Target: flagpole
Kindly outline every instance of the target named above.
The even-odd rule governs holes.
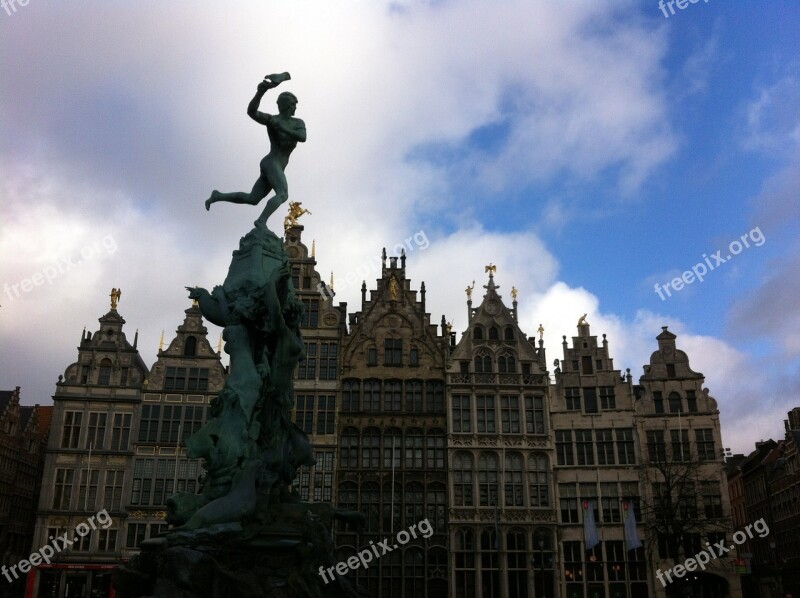
[[[92,450],[92,443],[90,440],[89,445],[89,451],[87,463],[86,474],[86,491],[84,503],[84,511],[88,511],[88,498],[90,490],[90,470]]]
[[[180,447],[182,427],[182,421],[179,424],[179,430],[178,437],[176,443],[176,449],[175,468],[173,486],[173,494],[178,492],[177,486],[178,468],[180,451]]]
[[[392,453],[392,457],[391,495],[391,514],[390,527],[393,534],[395,529],[393,528],[394,522],[395,496],[395,461],[396,439],[396,435],[393,435]]]

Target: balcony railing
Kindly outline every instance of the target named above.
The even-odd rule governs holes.
[[[448,374],[448,384],[504,385],[543,386],[547,384],[546,376],[541,374],[495,373],[452,373]]]

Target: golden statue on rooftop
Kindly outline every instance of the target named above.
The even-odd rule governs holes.
[[[586,313],[579,318],[578,323],[577,325],[580,326],[584,325],[588,325],[590,324],[586,321],[587,315]]]
[[[111,309],[116,310],[119,301],[121,297],[121,290],[117,288],[113,288],[110,294],[111,304]]]
[[[486,273],[490,273],[490,276],[495,273],[496,273],[496,267],[497,266],[492,263],[488,264],[490,265],[485,266],[485,271]]]
[[[311,215],[312,213],[308,210],[301,207],[302,202],[289,202],[289,212],[284,221],[284,228],[286,232],[293,226],[297,225],[297,221],[302,215],[307,214]]]
[[[511,293],[511,294],[513,301],[517,301],[518,291],[515,286],[512,286]]]
[[[475,281],[473,279],[472,284],[472,286],[467,286],[465,290],[466,294],[467,294],[467,298],[471,300],[473,290],[474,290],[475,285]]]

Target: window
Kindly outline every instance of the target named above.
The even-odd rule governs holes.
[[[131,422],[131,414],[119,414],[114,414],[112,427],[111,444],[111,450],[116,450],[125,451],[129,450],[129,445]]]
[[[164,385],[164,390],[182,390],[186,388],[186,367],[167,367],[165,376]]]
[[[426,453],[426,465],[429,470],[443,471],[445,466],[445,436],[443,432],[439,430],[433,430],[428,433],[426,439],[427,450]]]
[[[405,457],[406,467],[420,469],[423,467],[423,438],[422,431],[418,429],[412,429],[407,433],[405,441]]]
[[[664,439],[664,430],[648,430],[646,434],[648,454],[649,461],[654,462],[666,462],[666,447]]]
[[[433,483],[428,486],[427,491],[427,516],[430,523],[434,530],[444,530],[447,525],[447,508],[446,489],[443,484]]]
[[[452,431],[455,433],[471,433],[471,412],[470,399],[469,395],[453,395],[452,400]]]
[[[534,454],[529,457],[529,469],[528,473],[530,506],[541,508],[550,506],[549,480],[548,479],[548,457],[542,454]]]
[[[335,396],[329,395],[317,397],[318,403],[316,434],[334,434]]]
[[[174,486],[176,479],[176,461],[173,459],[158,459],[156,463],[156,476],[154,482],[154,489],[152,503],[155,506],[165,506],[167,498],[176,492]]]
[[[113,365],[110,359],[104,358],[100,363],[100,369],[98,381],[98,384],[107,386],[110,385],[111,373],[112,373]]]
[[[592,387],[585,387],[583,390],[585,405],[585,413],[597,413],[598,411],[596,392],[596,388]]]
[[[559,485],[560,514],[562,523],[579,523],[578,504],[576,488],[575,483],[568,483]]]
[[[629,428],[619,428],[614,432],[616,433],[617,449],[617,456],[619,464],[623,465],[628,464],[635,464],[635,458],[633,434],[633,429]]]
[[[598,371],[602,371],[603,369],[603,363],[602,359],[596,359],[595,362],[595,369]]]
[[[188,336],[185,341],[183,355],[191,357],[196,356],[197,352],[197,340],[195,336]]]
[[[387,338],[385,341],[385,352],[384,365],[389,366],[402,366],[402,353],[403,339],[397,339]]]
[[[426,408],[428,412],[440,414],[445,412],[444,395],[444,385],[442,381],[430,380],[426,384]]]
[[[153,443],[157,442],[159,425],[161,413],[161,405],[142,405],[138,442],[144,442]]]
[[[299,428],[309,435],[313,432],[313,421],[314,399],[313,395],[297,395],[295,405],[295,422]]]
[[[455,578],[456,590],[455,595],[459,598],[471,598],[477,595],[476,576],[476,565],[475,561],[476,551],[473,530],[456,530],[454,543],[455,563]]]
[[[600,396],[601,408],[604,410],[610,410],[616,408],[615,399],[615,390],[613,386],[606,387],[600,387]]]
[[[319,324],[319,299],[315,298],[303,298],[302,301],[305,307],[305,311],[301,323],[301,327],[317,328]]]
[[[675,392],[671,392],[668,398],[669,410],[672,413],[682,413],[682,400],[679,394]]]
[[[521,507],[524,505],[523,461],[522,457],[519,453],[507,453],[505,459],[505,506]]]
[[[184,417],[180,440],[182,441],[188,437],[196,433],[202,426],[205,422],[205,407],[198,406],[184,406]]]
[[[475,366],[475,373],[492,373],[492,361],[490,356],[486,354],[482,354],[475,356],[474,360]]]
[[[364,411],[380,411],[381,388],[381,384],[379,380],[364,380],[363,393]]]
[[[556,432],[556,441],[557,463],[559,465],[574,465],[574,453],[572,441],[572,430],[560,430]]]
[[[372,366],[377,366],[378,362],[377,357],[377,348],[373,346],[368,349],[367,365]]]
[[[316,456],[314,488],[314,501],[330,501],[332,497],[333,467],[334,457],[333,451],[319,451]]]
[[[617,523],[622,522],[620,506],[620,499],[616,482],[602,482],[600,485],[601,509],[601,518],[603,522],[613,522]]]
[[[76,540],[73,546],[73,550],[82,552],[86,552],[90,550],[91,543],[93,536],[93,530],[90,529],[87,533],[83,536],[78,535]]]
[[[597,457],[599,465],[612,465],[616,463],[615,458],[613,438],[613,429],[598,429],[595,431],[597,448]]]
[[[131,501],[131,505],[150,505],[153,478],[155,470],[155,463],[154,459],[137,459],[134,464],[134,476],[132,488]]]
[[[663,400],[661,392],[653,392],[653,398],[655,413],[660,414],[664,414],[664,407]]]
[[[507,557],[508,571],[507,575],[509,592],[508,595],[517,598],[528,598],[529,594],[528,587],[528,571],[529,567],[527,549],[527,535],[525,531],[520,529],[508,531],[506,538],[507,548]]]
[[[720,518],[723,516],[722,507],[722,501],[718,482],[703,482],[701,485],[701,490],[704,510],[704,514],[707,519],[716,518]]]
[[[524,397],[525,403],[526,430],[530,434],[545,434],[544,409],[544,400],[542,396],[533,396],[527,395]]]
[[[386,469],[398,468],[402,467],[403,443],[402,433],[398,428],[393,428],[386,431],[383,438],[383,451],[384,457],[382,466]]]
[[[369,428],[364,431],[361,444],[362,454],[362,458],[361,467],[367,469],[378,469],[380,465],[380,432],[375,428]]]
[[[688,412],[692,413],[696,413],[698,410],[697,405],[697,401],[695,391],[687,390],[686,392],[687,404],[687,408]]]
[[[355,412],[360,411],[360,381],[353,379],[343,381],[342,393],[343,403],[343,411],[348,412]]]
[[[160,443],[174,446],[178,444],[180,431],[182,427],[183,411],[183,407],[175,405],[164,405],[162,408],[162,423],[160,437]]]
[[[124,470],[115,470],[111,469],[106,471],[104,494],[104,506],[112,511],[117,511],[121,510],[122,496],[122,492],[124,481]]]
[[[62,510],[69,510],[71,507],[71,498],[74,480],[74,470],[58,468],[56,470],[52,508]]]
[[[208,390],[209,368],[189,368],[189,373],[187,389],[191,391],[197,390],[202,391]]]
[[[501,355],[498,359],[498,373],[516,373],[516,363],[515,358],[511,353],[506,352]]]
[[[300,361],[297,366],[298,372],[297,377],[300,379],[310,379],[312,380],[316,378],[317,358],[317,354],[318,346],[316,342],[305,342],[305,358]]]
[[[500,397],[501,405],[502,433],[520,433],[520,422],[519,397],[505,395]]]
[[[669,363],[671,364],[666,364],[667,373],[667,377],[670,378],[674,378],[676,377],[675,364],[673,363]]]
[[[716,456],[712,429],[697,429],[695,432],[698,455],[698,459],[702,461],[711,461],[715,460]]]
[[[416,380],[411,380],[405,382],[405,411],[408,413],[421,413],[423,410],[423,385],[422,381]]]
[[[497,500],[499,464],[497,455],[493,453],[481,453],[478,462],[478,477],[480,506],[494,506],[498,504]]]
[[[473,339],[476,340],[482,340],[484,339],[483,330],[481,326],[475,326],[473,330]]]
[[[100,529],[98,533],[98,552],[116,552],[117,546],[118,530],[114,529]]]
[[[128,532],[126,542],[126,548],[135,548],[146,539],[147,524],[143,523],[130,523],[128,526]]]
[[[384,384],[384,411],[401,411],[402,407],[402,382],[398,380],[387,380]]]
[[[689,443],[689,435],[688,430],[676,430],[672,429],[670,433],[672,449],[672,459],[675,461],[687,461],[691,460],[691,453]]]
[[[358,461],[359,439],[358,431],[354,428],[348,428],[343,433],[341,438],[340,457],[340,466],[343,468],[354,468],[358,467]]]
[[[565,389],[566,410],[581,410],[580,388],[574,387],[569,387]]]
[[[338,342],[320,342],[319,380],[333,380],[337,378],[337,366]]]
[[[88,431],[86,439],[85,447],[94,450],[100,450],[104,449],[104,441],[106,428],[107,414],[105,413],[90,412],[88,419]]]
[[[594,465],[594,452],[592,434],[592,430],[575,430],[576,445],[577,453],[577,465]]]
[[[419,366],[419,349],[413,345],[410,349],[409,358],[409,364],[411,367],[415,367]]]
[[[460,452],[455,454],[453,460],[454,482],[454,494],[456,506],[473,506],[473,461],[472,456],[468,453]]]
[[[93,512],[96,510],[97,496],[100,474],[99,469],[89,469],[88,471],[84,467],[81,471],[78,502],[78,509]],[[88,495],[87,492],[87,480],[88,482]]]
[[[698,514],[697,507],[697,495],[694,482],[690,481],[686,481],[678,487],[678,508],[680,518],[685,520],[696,519]],[[669,490],[664,490],[665,494]]]
[[[87,384],[88,382],[89,370],[90,369],[88,365],[85,365],[81,366],[81,384]]]
[[[497,328],[498,327],[492,326],[489,329],[489,340],[499,340],[499,332]]]
[[[425,518],[425,511],[424,488],[421,483],[411,482],[406,486],[405,497],[405,525],[408,527]]]
[[[583,375],[588,375],[593,374],[593,365],[591,356],[581,356],[581,365]]]
[[[125,387],[128,383],[129,377],[129,367],[122,367],[121,370],[120,385]]]
[[[492,395],[478,395],[476,399],[477,415],[477,433],[496,433],[496,424],[495,397]]]
[[[481,583],[482,591],[480,595],[484,598],[499,598],[500,594],[499,581],[499,557],[497,547],[498,538],[494,529],[485,529],[481,534],[480,538],[481,560]]]
[[[78,448],[79,439],[83,413],[76,411],[65,411],[64,425],[62,435],[62,439],[61,448]]]

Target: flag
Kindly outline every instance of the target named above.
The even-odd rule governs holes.
[[[632,504],[628,502],[623,502],[624,532],[628,551],[642,547],[642,543],[638,535],[634,509]]]
[[[591,550],[600,543],[599,534],[595,520],[593,507],[587,499],[582,502],[583,512],[585,548],[586,551]]]

